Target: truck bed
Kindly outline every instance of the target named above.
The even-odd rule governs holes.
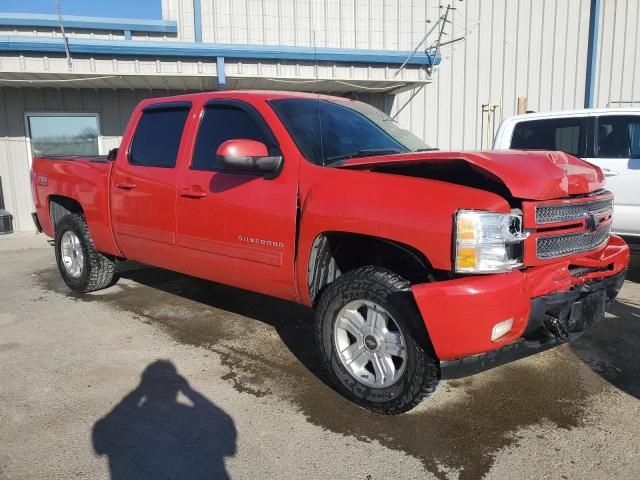
[[[91,231],[96,248],[105,253],[118,254],[111,226],[109,200],[109,183],[113,162],[107,160],[106,156],[36,156],[33,161],[32,169],[35,207],[41,225],[44,232],[51,237],[55,236],[49,212],[49,202],[57,196],[63,196],[72,199],[82,206],[86,220]]]

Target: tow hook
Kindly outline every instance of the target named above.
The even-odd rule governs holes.
[[[546,328],[556,337],[561,340],[569,340],[569,333],[568,331],[561,321],[557,318],[549,315],[545,315],[544,323]]]

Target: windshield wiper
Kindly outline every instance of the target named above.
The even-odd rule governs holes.
[[[350,159],[354,158],[380,155],[391,154],[403,153],[400,149],[394,148],[379,148],[377,149],[373,148],[371,149],[362,149],[355,152],[349,154],[341,155],[330,157],[325,160],[325,164],[333,163],[337,161]]]
[[[438,151],[441,149],[434,147],[426,147],[424,148],[420,148],[414,151],[416,152],[433,151]]]

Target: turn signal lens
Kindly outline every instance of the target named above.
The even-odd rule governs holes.
[[[459,247],[456,262],[457,269],[475,269],[477,262],[476,251],[476,247]]]
[[[474,241],[476,238],[476,230],[475,219],[471,218],[467,216],[468,217],[460,217],[457,226],[457,236],[458,240],[463,241]]]

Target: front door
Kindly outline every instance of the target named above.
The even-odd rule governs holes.
[[[640,115],[602,115],[597,117],[595,130],[596,134],[595,154],[593,158],[585,159],[599,166],[603,171],[606,177],[606,188],[613,192],[615,200],[615,209],[613,229],[616,233],[631,235],[640,235],[640,169]]]
[[[219,145],[230,139],[249,139],[259,141],[267,145],[270,155],[281,154],[277,140],[256,108],[240,100],[212,100],[204,106],[192,151],[190,168],[183,168],[178,181],[177,212],[177,238],[182,260],[187,272],[196,276],[287,299],[295,299],[294,274],[294,262],[297,197],[297,158],[285,158],[282,170],[276,178],[266,179],[259,175],[226,171],[218,164],[216,154]]]
[[[176,218],[175,213],[176,201],[177,163],[182,135],[189,111],[190,103],[185,102],[163,104],[155,104],[142,110],[132,121],[137,123],[130,146],[124,145],[119,152],[116,167],[112,175],[111,194],[112,221],[117,242],[127,258],[174,270],[181,270],[176,250]]]

